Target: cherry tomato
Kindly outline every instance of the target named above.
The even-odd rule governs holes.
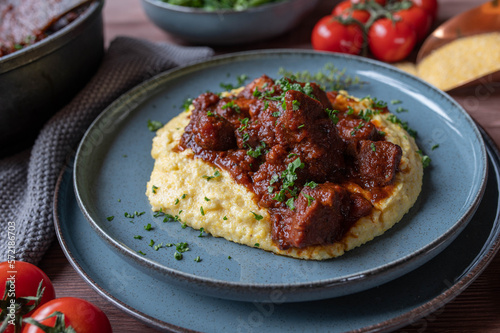
[[[400,10],[393,14],[394,18],[398,18],[409,24],[415,31],[417,39],[417,42],[423,40],[429,31],[432,23],[432,18],[425,10],[420,7],[414,5],[408,9]]]
[[[385,6],[387,2],[386,0],[375,0],[375,2],[382,6]],[[365,1],[367,0],[350,0],[352,4],[363,3],[367,2]]]
[[[431,18],[433,22],[436,18],[438,13],[438,1],[436,0],[411,0],[415,5],[421,8],[428,13],[431,17]]]
[[[71,297],[64,297],[55,299],[38,308],[31,317],[33,319],[44,325],[53,327],[56,321],[56,317],[47,318],[55,312],[61,312],[64,316],[64,327],[71,326],[77,333],[111,333],[112,329],[109,320],[102,310],[88,301],[82,299]],[[25,333],[43,333],[43,330],[31,324],[27,324],[22,332]]]
[[[395,62],[403,59],[409,55],[416,43],[416,36],[415,32],[408,23],[401,21],[394,22],[387,18],[383,18],[374,22],[368,32],[368,39],[370,51],[377,59],[388,62]]]
[[[353,18],[361,22],[361,23],[365,23],[369,20],[370,16],[369,12],[365,10],[353,10],[352,8],[352,4],[350,0],[345,0],[340,3],[333,9],[332,14],[332,15],[337,16],[344,18],[352,17]]]
[[[344,25],[334,18],[334,17],[330,15],[324,17],[318,21],[313,30],[311,38],[313,48],[316,50],[354,54],[359,54],[363,45],[363,33],[360,27],[355,24]]]
[[[36,266],[27,262],[17,261],[5,262],[0,263],[0,295],[3,296],[7,285],[7,281],[11,281],[8,287],[6,298],[10,299],[14,296],[18,304],[23,297],[37,296],[37,292],[40,282],[42,282],[43,294],[39,302],[38,307],[47,302],[55,298],[55,293],[54,288],[50,280],[44,272]],[[29,301],[16,313],[17,317],[14,321],[21,322],[21,317],[26,317],[35,311],[35,301]],[[14,332],[15,328],[14,325],[8,325],[6,332]],[[10,309],[5,309],[1,308],[2,314],[5,310],[10,317]],[[27,311],[31,308],[34,308],[30,311]]]

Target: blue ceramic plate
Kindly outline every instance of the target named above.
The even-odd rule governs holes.
[[[54,211],[57,236],[67,258],[80,275],[100,294],[120,309],[156,328],[170,332],[280,332],[385,332],[410,324],[418,324],[420,328],[427,322],[419,319],[441,308],[466,288],[486,267],[495,256],[500,246],[499,195],[499,157],[493,146],[489,144],[490,172],[484,198],[472,220],[460,235],[443,251],[433,259],[419,268],[382,286],[347,296],[313,302],[280,304],[280,298],[276,297],[275,303],[270,304],[229,301],[195,294],[181,290],[164,281],[153,277],[145,271],[129,265],[94,232],[81,213],[74,196],[71,180],[72,171],[69,167],[62,175],[58,184]]]
[[[269,51],[244,53],[221,57],[165,73],[137,87],[117,100],[93,123],[81,143],[75,160],[74,181],[78,203],[94,230],[117,254],[146,273],[178,286],[198,293],[235,300],[272,302],[277,294],[283,302],[321,299],[345,295],[380,285],[415,269],[442,251],[465,227],[477,208],[486,184],[487,160],[483,140],[476,126],[464,110],[446,95],[413,77],[381,63],[357,57],[302,51]],[[167,122],[180,112],[184,101],[208,90],[221,91],[220,83],[236,83],[236,77],[244,73],[252,78],[265,74],[276,78],[280,67],[293,71],[317,72],[329,62],[368,83],[348,91],[355,96],[371,95],[386,101],[398,100],[402,103],[389,108],[403,107],[409,111],[397,115],[418,132],[418,144],[432,159],[431,167],[426,169],[422,192],[414,207],[398,224],[383,235],[337,259],[320,262],[299,260],[280,256],[213,237],[198,237],[199,232],[189,228],[183,229],[179,223],[163,223],[163,217],[154,217],[144,192],[154,161],[150,156],[151,140],[155,135],[146,128],[148,120]],[[167,247],[155,250],[157,244],[188,242],[190,249],[181,261],[174,258],[175,248]],[[135,212],[146,213],[134,218],[127,217]],[[150,232],[144,229],[149,223],[154,228]],[[201,262],[193,260],[199,255]]]

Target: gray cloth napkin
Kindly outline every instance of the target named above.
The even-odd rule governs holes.
[[[38,263],[54,238],[53,215],[52,203],[57,179],[66,161],[67,156],[75,152],[77,144],[94,118],[119,96],[136,85],[157,74],[170,68],[212,56],[214,51],[205,47],[183,47],[162,43],[154,43],[120,36],[112,42],[97,73],[80,93],[67,105],[48,121],[40,133],[32,149],[0,161],[0,224],[2,228],[0,235],[0,261],[9,260],[9,255],[14,255],[16,260]]]

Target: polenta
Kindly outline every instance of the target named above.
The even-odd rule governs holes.
[[[423,59],[416,65],[409,63],[402,63],[396,64],[396,67],[420,78],[442,90],[448,91],[470,81],[495,72],[500,70],[500,33],[495,32],[491,33],[481,34],[459,38],[437,49]]]
[[[423,170],[421,158],[414,140],[382,103],[370,98],[360,99],[348,96],[346,92],[325,92],[313,83],[301,83],[285,78],[275,81],[264,75],[243,88],[219,95],[206,93],[195,99],[190,109],[176,117],[158,131],[153,141],[152,157],[156,160],[146,192],[153,210],[180,216],[181,221],[194,229],[202,229],[214,236],[279,254],[304,259],[322,260],[337,257],[385,232],[401,219],[413,205],[420,193]]]

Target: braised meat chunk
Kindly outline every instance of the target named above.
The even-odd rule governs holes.
[[[203,114],[198,117],[198,120],[193,128],[194,139],[199,146],[204,149],[220,151],[232,149],[236,146],[236,140],[233,128],[227,120],[215,114]]]
[[[402,155],[402,148],[390,142],[382,141],[375,142],[366,140],[361,140],[359,143],[359,149],[356,161],[359,169],[360,176],[371,186],[384,186],[392,184],[395,178]]]
[[[339,185],[327,182],[323,184],[320,184],[314,188],[304,187],[296,201],[294,212],[282,220],[282,232],[275,232],[278,236],[278,242],[282,248],[295,247],[300,248],[311,245],[320,245],[333,243],[341,239],[344,234],[357,219],[370,213],[372,206],[367,200],[358,195],[352,195]]]
[[[382,137],[376,127],[372,122],[367,122],[361,119],[351,116],[340,119],[337,125],[338,131],[340,136],[346,145],[347,153],[351,155],[356,155],[359,141],[362,140],[377,141],[381,139]]]

